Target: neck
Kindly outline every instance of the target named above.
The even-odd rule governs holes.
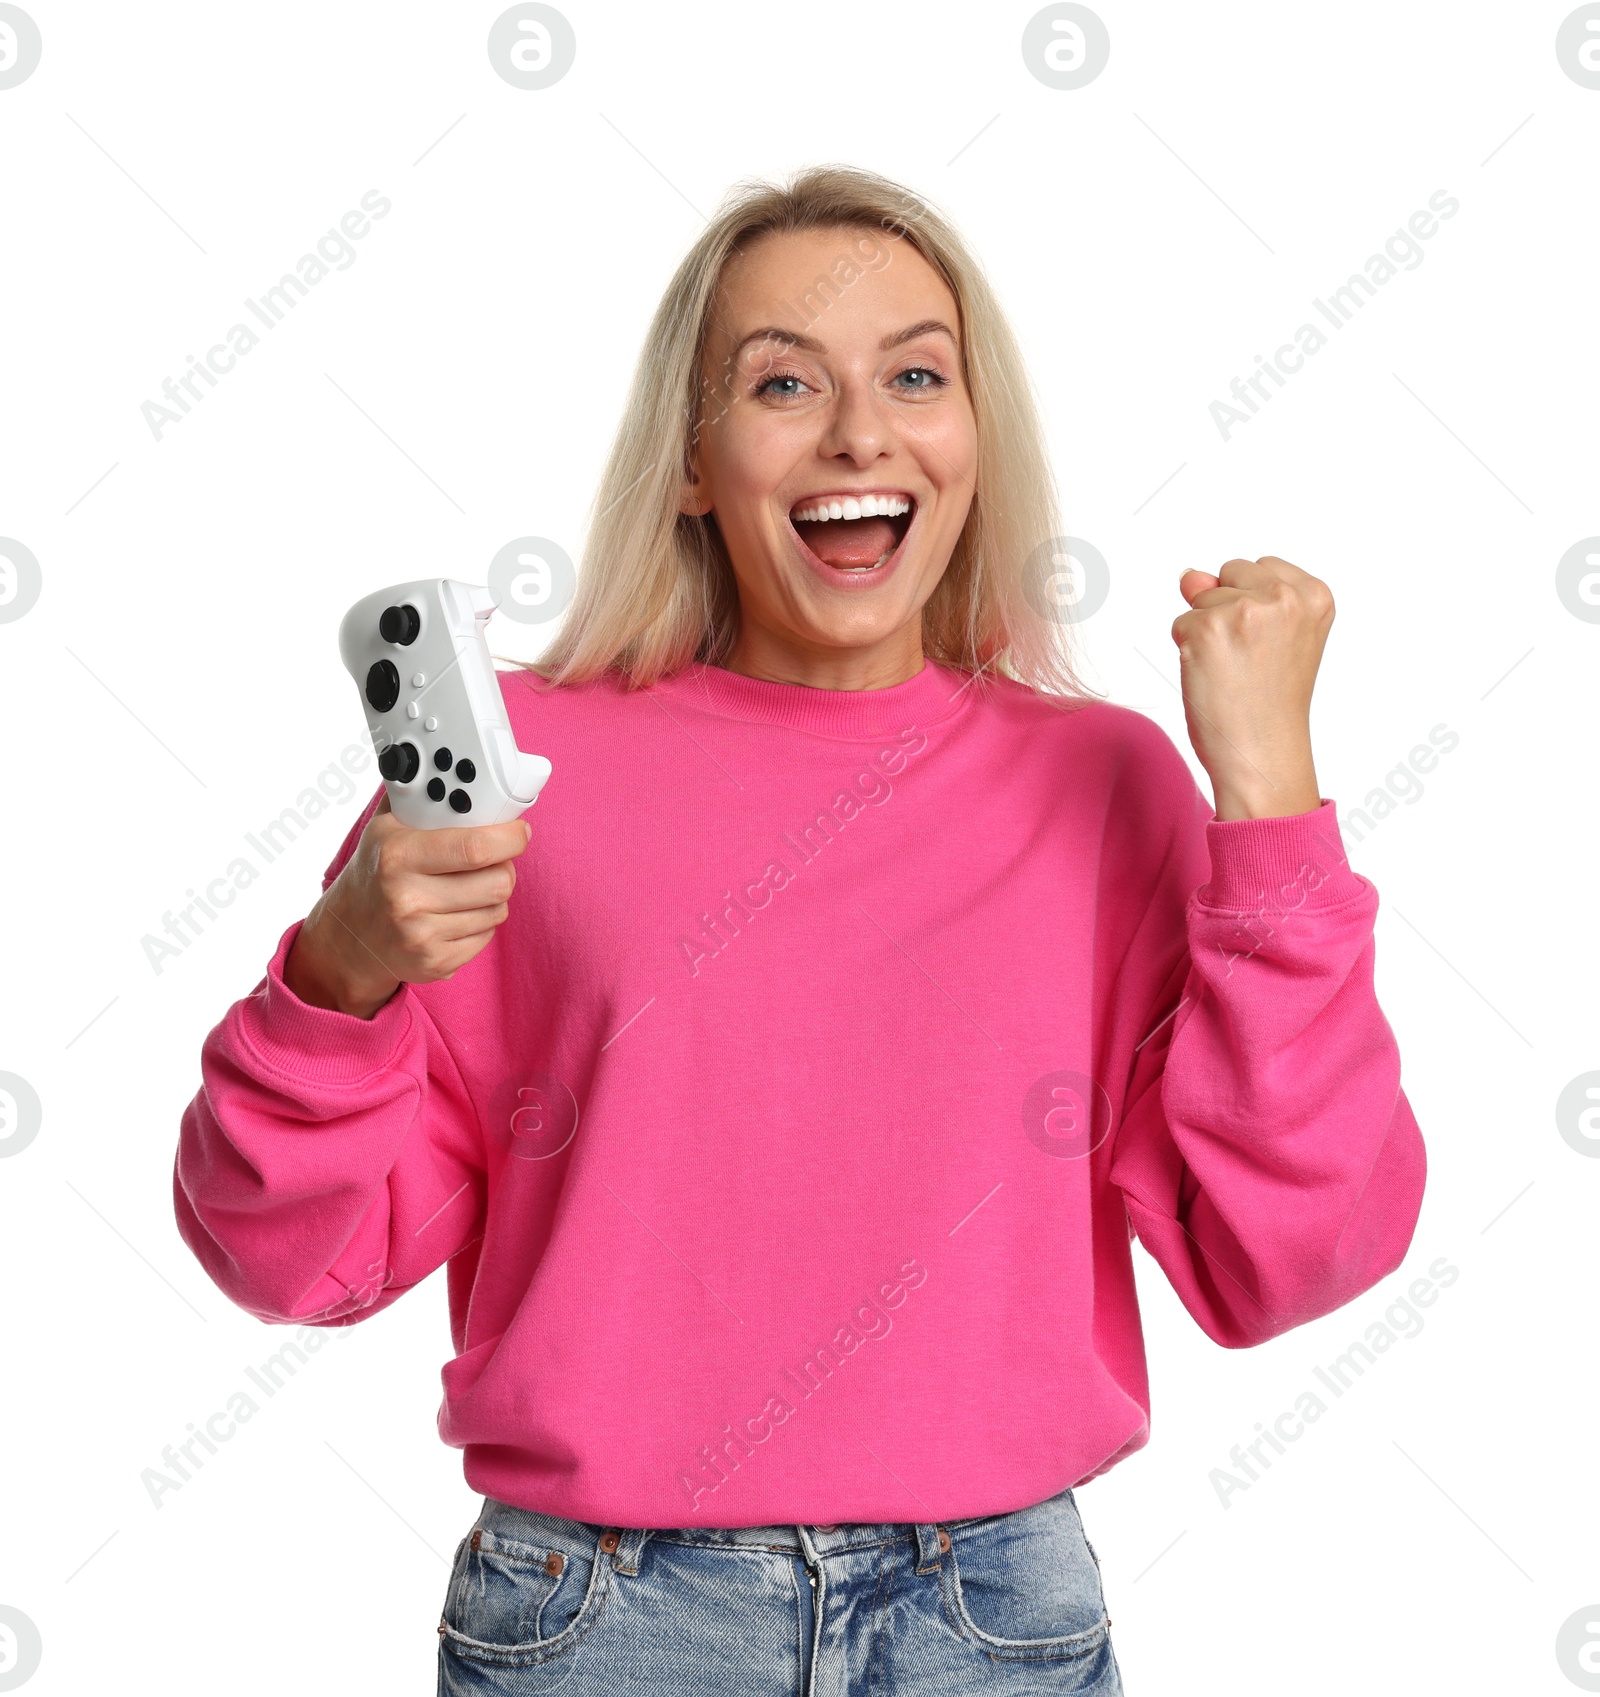
[[[744,622],[729,656],[720,663],[725,670],[767,681],[836,690],[865,690],[889,688],[916,677],[925,666],[919,618],[881,640],[856,647],[841,647],[809,642]]]

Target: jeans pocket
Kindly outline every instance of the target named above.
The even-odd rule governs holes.
[[[953,1533],[947,1559],[953,1610],[962,1632],[995,1659],[1064,1659],[1092,1655],[1108,1642],[1109,1628],[1098,1563],[1089,1546],[1070,1491],[1032,1507],[987,1519]]]
[[[496,1665],[530,1665],[572,1649],[597,1618],[608,1590],[610,1566],[598,1557],[597,1539],[575,1528],[573,1537],[537,1544],[512,1539],[479,1526],[457,1548],[440,1625],[441,1641],[459,1656]]]

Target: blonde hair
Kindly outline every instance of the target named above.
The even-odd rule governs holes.
[[[806,168],[781,186],[755,180],[736,185],[678,267],[649,326],[624,412],[589,517],[576,594],[565,625],[538,661],[520,663],[555,684],[581,683],[611,671],[636,688],[695,662],[717,664],[729,654],[740,627],[736,579],[715,517],[683,515],[678,506],[709,389],[702,368],[719,283],[728,260],[763,235],[838,228],[865,231],[909,242],[944,280],[958,304],[963,372],[975,414],[978,457],[973,502],[944,574],[921,612],[924,655],[987,683],[990,671],[1011,677],[1067,706],[1096,698],[1076,676],[1074,628],[1025,577],[1060,552],[1061,522],[1036,401],[1020,351],[980,265],[950,224],[917,195],[884,177],[852,166]],[[827,305],[841,292],[837,266],[803,295]]]

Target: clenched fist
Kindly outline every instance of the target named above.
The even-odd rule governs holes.
[[[1197,756],[1212,779],[1216,818],[1230,820],[1298,814],[1316,810],[1322,802],[1312,759],[1309,714],[1313,686],[1334,612],[1333,598],[1325,583],[1279,557],[1267,556],[1257,560],[1229,559],[1217,575],[1190,569],[1181,575],[1178,587],[1192,609],[1176,617],[1170,632],[1179,648],[1182,689],[1189,735]]]
[[[424,983],[447,978],[482,951],[509,913],[508,902],[516,880],[514,861],[527,847],[532,828],[522,819],[494,825],[418,830],[397,823],[385,794],[344,868],[308,915],[284,963],[284,982],[297,997],[309,1004],[371,1019],[403,982]]]

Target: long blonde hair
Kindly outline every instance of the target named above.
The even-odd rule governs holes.
[[[709,390],[702,368],[719,280],[730,256],[767,234],[841,228],[909,242],[940,275],[958,303],[964,375],[975,413],[978,455],[973,502],[947,567],[922,612],[923,651],[929,658],[987,682],[990,672],[1009,676],[1068,706],[1096,698],[1076,676],[1074,627],[1026,577],[1063,547],[1054,483],[1033,390],[1020,351],[980,265],[951,225],[919,196],[882,176],[847,165],[806,168],[781,186],[759,181],[736,184],[675,272],[649,327],[618,432],[591,507],[575,597],[564,626],[538,661],[520,663],[555,684],[580,683],[612,671],[631,687],[643,687],[694,662],[717,664],[730,653],[740,625],[736,579],[715,517],[683,515],[678,506]],[[821,276],[803,299],[838,297],[840,283]]]

